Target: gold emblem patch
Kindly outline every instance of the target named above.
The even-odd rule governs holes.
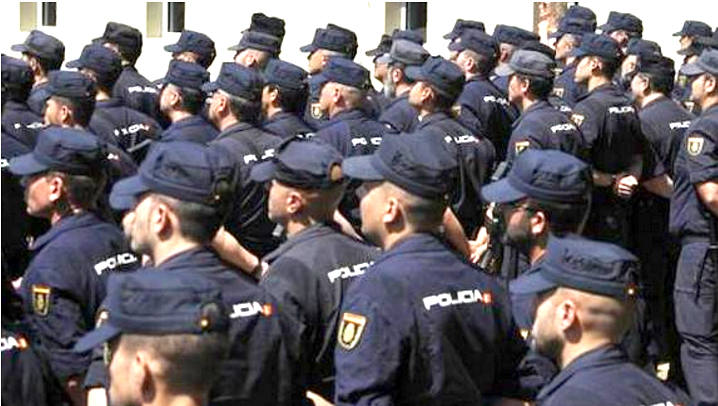
[[[339,328],[338,339],[339,344],[346,350],[352,350],[358,343],[364,330],[367,320],[365,316],[351,313],[343,313],[340,326]]]
[[[575,114],[575,113],[571,115],[571,119],[576,125],[580,127],[582,124],[585,118],[585,116],[580,114]]]
[[[553,94],[558,97],[563,98],[564,96],[564,88],[555,87],[553,90]]]
[[[454,105],[453,107],[452,105],[451,111],[454,118],[458,118],[461,114],[462,107],[460,106],[462,105]]]
[[[687,142],[686,147],[687,151],[691,156],[695,156],[699,155],[702,151],[704,143],[704,137],[696,135],[692,135],[687,138]]]
[[[32,296],[33,308],[36,314],[41,316],[45,316],[48,314],[50,306],[50,300],[51,288],[47,286],[41,285],[32,285]]]
[[[313,118],[318,120],[322,118],[323,114],[323,111],[321,110],[320,103],[312,103],[311,108],[311,115]]]
[[[529,147],[530,144],[529,141],[520,141],[515,143],[515,154],[517,155],[519,154]]]

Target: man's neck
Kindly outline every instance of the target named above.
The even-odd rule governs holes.
[[[422,119],[436,112],[436,110],[432,108],[423,107],[423,105],[420,109],[419,107],[419,118]]]
[[[537,100],[529,97],[527,96],[523,96],[521,102],[521,111],[525,111],[531,106],[537,102]]]
[[[717,104],[718,104],[718,95],[714,96],[707,97],[705,100],[704,99],[701,103],[701,107],[702,111],[705,111]]]
[[[298,218],[289,219],[288,221],[284,226],[287,237],[291,237],[312,226],[315,222],[310,219],[306,217]]]
[[[658,92],[654,92],[650,94],[639,99],[640,106],[641,108],[645,108],[648,104],[654,101],[665,97],[666,96],[661,93]]]
[[[539,243],[532,246],[528,254],[529,260],[531,265],[535,265],[544,255],[546,250],[545,246],[545,242],[544,244]]]
[[[154,266],[159,266],[169,258],[186,251],[199,247],[201,245],[196,242],[187,240],[183,238],[176,237],[169,240],[163,241],[157,244],[153,249],[151,255]]]
[[[200,406],[205,404],[206,398],[195,396],[187,394],[175,394],[161,393],[159,390],[152,399],[151,403],[144,403],[145,406]]]
[[[403,96],[408,93],[411,89],[411,85],[408,84],[404,82],[403,82],[396,84],[396,89],[395,94],[396,98],[402,97]]]
[[[48,79],[46,75],[42,74],[35,74],[34,77],[34,82],[33,87],[36,87],[48,81]]]
[[[217,128],[221,131],[223,131],[232,126],[240,122],[239,121],[234,115],[229,114],[224,117],[217,123],[216,122]]]
[[[566,342],[558,362],[561,369],[565,369],[570,363],[582,355],[588,352],[607,345],[612,344],[611,340],[604,338],[594,338],[584,333],[579,342],[575,343]]]
[[[592,76],[588,79],[587,88],[588,92],[590,92],[596,88],[603,85],[612,82],[608,78],[601,76]]]
[[[338,114],[342,113],[342,112],[350,110],[351,108],[347,106],[330,106],[328,113],[329,117],[332,118],[336,116]]]
[[[105,101],[110,99],[112,97],[108,93],[102,90],[98,89],[97,88],[96,101]]]
[[[192,116],[192,114],[188,112],[179,110],[174,110],[168,113],[168,117],[172,123],[174,123],[184,119]]]
[[[277,114],[283,112],[283,109],[280,107],[271,105],[267,107],[267,108],[265,116],[268,118],[271,118]]]

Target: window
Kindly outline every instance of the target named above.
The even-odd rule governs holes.
[[[146,30],[146,35],[148,38],[155,37],[162,37],[162,2],[147,2],[147,11],[146,15],[147,19]]]
[[[421,33],[425,41],[426,39],[427,11],[427,2],[408,2],[406,5],[406,22],[405,29],[417,31]]]
[[[56,26],[56,8],[57,2],[42,2],[42,26]]]
[[[184,30],[185,18],[185,2],[168,2],[168,32],[180,32]]]
[[[20,2],[20,30],[24,32],[31,31],[37,27],[37,2]]]
[[[407,30],[405,29],[415,30],[421,33],[424,39],[426,39],[427,9],[427,2],[385,2],[385,33],[392,33],[394,29]]]

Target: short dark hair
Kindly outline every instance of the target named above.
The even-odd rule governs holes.
[[[105,171],[98,167],[98,171],[90,175],[81,175],[69,174],[61,172],[51,171],[47,173],[47,176],[59,176],[63,181],[65,189],[67,202],[74,206],[86,209],[95,209],[104,189],[107,181],[107,175]]]
[[[229,340],[226,333],[213,332],[202,334],[178,334],[154,336],[149,336],[130,334],[123,334],[120,338],[120,343],[127,351],[134,352],[141,349],[152,352],[158,357],[165,384],[171,393],[206,394],[214,383],[219,371],[217,364],[223,361],[229,353]]]
[[[521,80],[526,80],[529,82],[529,86],[528,90],[532,95],[538,99],[546,99],[550,95],[553,90],[553,81],[550,79],[538,76],[533,75],[529,75],[517,73],[516,76]]]
[[[446,111],[450,110],[458,97],[458,96],[453,98],[446,95],[437,91],[435,87],[431,85],[427,82],[424,83],[431,87],[433,91],[435,96],[435,100],[434,107],[439,111]]]
[[[601,62],[601,66],[600,70],[601,76],[611,79],[613,78],[616,72],[620,65],[620,60],[617,59],[607,58],[599,56],[594,56]]]
[[[199,114],[203,107],[205,103],[205,98],[206,96],[204,92],[200,90],[192,88],[175,86],[175,87],[180,94],[182,102],[180,108],[185,111],[193,115]]]
[[[250,100],[224,92],[223,94],[228,98],[230,111],[240,121],[254,124],[258,121],[261,111],[261,102],[250,101]]]
[[[35,54],[29,53],[27,54],[31,56],[37,60],[44,73],[46,74],[50,71],[60,69],[62,64],[62,59],[57,59],[43,58]]]
[[[673,78],[667,75],[663,75],[643,72],[639,72],[639,74],[644,76],[648,79],[649,87],[652,92],[656,92],[661,93],[669,97],[674,87],[674,83]]]
[[[92,71],[95,82],[97,87],[101,90],[106,93],[112,93],[112,90],[115,84],[118,79],[121,72],[119,71],[115,73],[111,74],[101,74],[93,69],[88,69]]]
[[[308,94],[306,87],[297,90],[291,89],[285,89],[273,84],[268,85],[270,91],[278,91],[278,103],[282,110],[286,112],[296,113],[301,112]]]
[[[498,55],[489,56],[482,53],[479,53],[469,49],[467,49],[463,52],[468,52],[469,57],[470,57],[474,60],[477,67],[477,74],[482,77],[486,77],[490,75],[491,71],[496,67],[498,60]]]
[[[403,72],[403,76],[404,80],[408,83],[413,83],[414,81],[408,77],[405,72],[406,72],[407,65],[401,62],[395,61],[390,61],[388,65],[389,69],[394,68],[399,69]]]
[[[94,112],[95,104],[95,97],[71,98],[60,96],[52,96],[50,97],[58,103],[71,109],[73,113],[73,118],[76,124],[84,127],[88,126]]]
[[[585,201],[578,203],[564,203],[530,198],[526,199],[527,203],[527,207],[535,211],[541,211],[546,215],[551,233],[559,236],[570,233],[576,233],[586,214],[589,209],[588,195]]]

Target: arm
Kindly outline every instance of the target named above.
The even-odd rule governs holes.
[[[471,252],[469,248],[469,242],[460,223],[451,209],[447,208],[444,214],[443,225],[444,231],[444,235],[446,238],[456,250],[467,258],[471,256]]]
[[[342,232],[347,235],[358,240],[363,241],[363,238],[356,232],[351,224],[338,210],[334,211],[333,219],[340,227]]]
[[[650,192],[657,195],[668,199],[672,196],[673,192],[673,180],[666,174],[661,175],[643,182],[643,187]]]
[[[211,244],[211,245],[217,252],[221,258],[240,268],[241,270],[250,275],[258,278],[266,268],[266,264],[262,263],[259,258],[240,245],[238,241],[223,227],[217,233]]]
[[[718,182],[714,181],[705,181],[707,182],[700,183],[696,185],[697,192],[700,199],[703,204],[709,209],[713,216],[718,216]]]

